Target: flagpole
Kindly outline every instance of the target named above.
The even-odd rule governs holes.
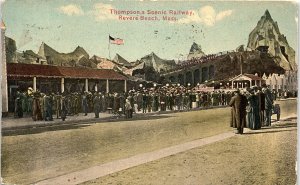
[[[109,58],[111,61],[110,50],[110,34],[109,36],[109,41],[108,46],[109,54]]]
[[[243,64],[242,57],[240,54],[240,61],[241,67],[240,65],[241,74],[243,74],[243,69],[242,62]]]

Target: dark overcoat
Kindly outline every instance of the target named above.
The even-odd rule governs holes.
[[[233,96],[230,101],[229,104],[232,108],[231,115],[232,116],[231,119],[230,126],[231,126],[235,128],[246,127],[246,112],[247,100],[245,96],[238,94],[234,96]]]

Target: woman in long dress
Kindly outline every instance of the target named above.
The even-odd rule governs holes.
[[[253,92],[255,91],[251,90],[250,93],[247,98],[248,102],[247,113],[247,127],[251,129],[260,129],[261,127],[260,123],[259,106],[259,101],[258,96]]]

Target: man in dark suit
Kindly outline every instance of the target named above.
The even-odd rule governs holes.
[[[265,97],[263,98],[265,98],[264,105],[263,104],[265,111],[265,118],[264,123],[265,121],[265,126],[271,126],[271,119],[272,113],[273,103],[273,99],[272,94],[270,90],[271,89],[265,88],[263,88],[263,93],[265,93]]]
[[[247,100],[245,96],[240,93],[238,90],[234,92],[234,95],[229,103],[229,104],[232,108],[233,113],[232,116],[232,120],[236,123],[233,125],[234,129],[236,125],[237,130],[237,134],[243,134],[243,130],[246,124],[246,112]]]

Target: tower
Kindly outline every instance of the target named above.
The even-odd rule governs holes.
[[[1,54],[0,52],[1,60],[0,70],[1,72],[1,92],[2,96],[1,100],[2,106],[2,117],[7,115],[8,113],[8,94],[7,77],[6,52],[5,39],[5,35],[6,27],[3,21],[3,19],[0,24],[1,34]]]

